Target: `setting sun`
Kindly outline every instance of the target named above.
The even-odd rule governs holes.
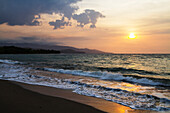
[[[127,38],[131,39],[135,39],[136,37],[134,33],[130,33],[129,37]]]
[[[170,0],[0,0],[0,106],[0,113],[12,113],[13,110],[17,113],[44,113],[52,111],[58,113],[136,113],[170,113],[170,22]]]

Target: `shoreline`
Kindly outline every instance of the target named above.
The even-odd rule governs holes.
[[[2,80],[0,80],[0,87],[1,91],[0,96],[0,105],[1,107],[0,112],[3,113],[59,113],[69,113],[71,110],[71,113],[106,113],[90,106],[79,103],[62,98],[45,95],[35,92],[25,89],[18,85],[10,81]]]
[[[54,100],[59,98],[59,99],[68,101],[74,104],[75,103],[77,103],[79,105],[88,107],[87,109],[97,110],[92,112],[92,113],[96,113],[100,112],[102,113],[106,112],[111,113],[159,113],[159,112],[143,110],[135,110],[125,106],[112,102],[101,99],[96,98],[92,97],[82,96],[84,95],[79,95],[75,93],[74,93],[70,90],[60,89],[44,86],[33,85],[22,83],[11,81],[4,80],[0,80],[0,83],[6,84],[6,86],[10,86],[9,88],[14,88],[15,90],[17,86],[18,89],[16,90],[22,91],[20,90],[26,91],[30,93],[34,93],[33,96],[35,95],[39,95],[38,97],[44,96],[44,98],[54,98]],[[77,107],[78,110],[80,110],[79,112],[83,113],[81,108]],[[8,87],[6,87],[5,90],[9,92]],[[8,105],[9,101],[9,100],[7,100],[6,102]],[[14,98],[16,96],[12,96],[11,99],[12,97]],[[1,85],[0,85],[1,88],[3,86]],[[77,113],[75,112],[70,112],[73,113]],[[61,111],[58,112],[62,113]],[[58,102],[57,100],[56,104]],[[53,110],[55,108],[54,106]],[[7,113],[9,112],[4,112]],[[24,96],[23,94],[22,96]],[[50,111],[49,113],[51,113]]]
[[[127,112],[128,113],[127,110],[136,111],[126,106],[121,105],[110,101],[108,101],[101,99],[93,97],[90,97],[82,95],[77,94],[73,92],[72,91],[72,90],[65,89],[61,89],[45,86],[33,85],[22,83],[15,82],[15,84],[17,84],[24,88],[32,91],[37,92],[41,94],[47,95],[55,97],[63,98],[66,99],[83,104],[94,107],[95,108],[105,112],[112,113],[123,113]],[[135,111],[134,113],[136,113]]]

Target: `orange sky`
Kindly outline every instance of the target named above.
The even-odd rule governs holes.
[[[105,0],[107,1],[99,0],[95,0],[91,1],[87,0],[83,0],[76,3],[72,4],[73,5],[80,8],[74,13],[78,15],[84,12],[84,10],[88,9],[92,9],[101,13],[106,17],[97,18],[97,22],[95,24],[96,28],[90,28],[90,23],[82,27],[76,26],[80,23],[71,17],[70,21],[66,16],[65,19],[73,24],[70,26],[64,26],[63,28],[53,29],[54,27],[49,25],[49,21],[54,21],[57,19],[61,19],[62,15],[55,13],[51,14],[45,13],[40,14],[41,18],[36,20],[41,21],[41,25],[37,26],[23,25],[9,25],[7,22],[0,25],[0,41],[9,40],[13,41],[20,40],[20,37],[36,37],[36,41],[40,43],[43,41],[46,42],[56,42],[56,44],[71,46],[81,48],[85,48],[96,49],[101,50],[106,52],[121,53],[170,53],[170,6],[169,8],[170,0],[147,0],[143,1],[135,0]],[[134,39],[129,39],[128,37],[130,33],[134,33],[138,37]],[[22,42],[30,41],[31,44],[31,40],[25,40]]]

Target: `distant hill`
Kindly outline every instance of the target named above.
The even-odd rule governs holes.
[[[86,49],[88,48],[82,49],[69,46],[65,46],[53,45],[48,45],[38,44],[24,43],[0,43],[0,46],[13,46],[25,48],[40,49],[50,50],[54,50],[61,51],[63,53],[85,53],[98,54],[102,54],[106,52],[98,51],[100,50],[90,49]]]
[[[60,52],[61,51],[51,50],[38,49],[24,48],[12,46],[2,46],[4,47],[0,47],[0,54],[59,54]]]
[[[63,49],[65,50],[60,50],[62,54],[63,53],[76,53],[85,54],[85,52],[80,51],[76,51],[72,49]]]

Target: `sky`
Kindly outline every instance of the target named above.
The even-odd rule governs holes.
[[[79,48],[83,48],[96,49],[107,52],[116,53],[170,53],[170,10],[169,3],[170,5],[170,0],[0,0],[0,43],[32,43],[45,44],[56,45],[71,46]],[[132,32],[137,37],[133,39],[128,37]]]

